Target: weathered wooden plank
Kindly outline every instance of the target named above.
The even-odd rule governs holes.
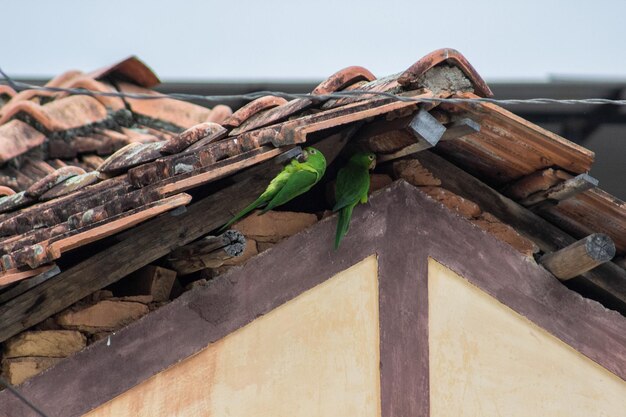
[[[0,305],[24,293],[32,288],[53,277],[60,273],[60,268],[56,265],[52,266],[54,267],[45,272],[38,275],[22,281],[13,286],[6,290],[0,293]]]
[[[424,141],[418,141],[390,154],[382,154],[377,156],[378,162],[383,162],[398,159],[421,151],[435,146],[440,141],[456,139],[457,138],[480,131],[480,125],[475,121],[469,118],[463,118],[456,121],[443,124],[447,128],[440,139],[431,146],[427,146],[430,144]]]
[[[540,170],[516,180],[513,182],[505,186],[502,190],[503,194],[517,201],[527,198],[529,196],[538,192],[547,190],[563,181],[572,178],[572,175],[562,170],[547,168],[549,169]]]
[[[499,193],[474,177],[451,163],[429,151],[419,153],[414,156],[425,167],[441,180],[442,186],[455,193],[476,203],[485,211],[489,212],[516,229],[518,233],[533,241],[543,251],[547,253],[556,251],[573,243],[578,240],[536,214]],[[622,313],[626,314],[626,271],[611,262],[607,262],[590,271],[586,272],[575,279],[600,289],[607,296],[613,299],[615,305],[619,306]]]
[[[240,210],[252,201],[267,186],[267,182],[282,168],[278,165],[268,162],[249,170],[237,184],[209,196],[189,206],[186,212],[176,216],[158,217],[143,224],[128,232],[126,239],[111,246],[19,296],[0,306],[0,342],[60,311],[93,292],[110,284],[138,269],[164,256],[174,248],[187,244],[210,232],[224,223],[231,217],[233,211]]]
[[[615,255],[615,245],[609,236],[602,234],[593,234],[570,245],[555,252],[544,255],[539,262],[554,275],[559,279],[563,281],[571,279],[600,265],[611,260]]]
[[[26,268],[19,268],[6,271],[0,274],[0,286],[4,286],[45,273],[53,269],[57,265],[46,265],[34,269]]]
[[[598,184],[598,180],[585,173],[584,173],[572,178],[568,179],[546,190],[535,193],[520,201],[519,203],[527,207],[532,206],[532,208],[543,202],[552,202],[554,203],[565,200],[572,197],[577,194],[581,193],[597,186]]]

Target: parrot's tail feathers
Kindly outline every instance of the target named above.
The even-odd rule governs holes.
[[[350,205],[341,209],[338,216],[338,220],[335,239],[335,250],[339,248],[340,243],[343,238],[347,233],[349,229],[351,217],[354,205]]]
[[[218,233],[222,233],[224,231],[233,224],[257,208],[265,203],[264,199],[260,196],[259,198],[246,207],[238,213],[230,220],[223,226],[218,230]]]

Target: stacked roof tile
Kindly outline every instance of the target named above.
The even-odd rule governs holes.
[[[192,202],[188,192],[277,156],[301,144],[314,142],[348,130],[353,142],[378,153],[382,160],[390,160],[435,144],[416,146],[416,139],[405,132],[407,123],[421,110],[452,132],[465,118],[481,127],[443,138],[434,151],[526,206],[535,209],[541,205],[541,215],[577,238],[592,232],[604,232],[614,239],[620,257],[626,254],[626,205],[593,185],[566,195],[557,193],[591,168],[593,153],[489,103],[446,104],[406,102],[383,96],[363,96],[319,101],[313,97],[290,100],[266,95],[233,112],[222,104],[211,109],[170,98],[148,100],[27,90],[17,93],[5,85],[0,87],[0,286],[39,275],[72,250],[112,235],[165,212]],[[325,79],[312,93],[321,94],[359,89],[374,92],[388,92],[417,98],[490,97],[492,92],[465,58],[454,50],[446,49],[430,53],[402,73],[378,79],[363,67],[349,67]],[[160,82],[151,70],[134,57],[89,74],[72,70],[50,81],[47,85],[107,92],[158,94],[149,89]],[[341,145],[331,141],[327,152],[337,154],[346,143],[343,135]]]

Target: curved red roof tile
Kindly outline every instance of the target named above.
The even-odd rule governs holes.
[[[287,100],[281,97],[279,97],[268,95],[254,100],[246,104],[221,123],[223,126],[232,127],[238,127],[245,121],[259,112],[285,104]]]
[[[444,48],[432,52],[422,58],[402,73],[398,79],[398,83],[406,88],[410,88],[415,87],[417,81],[420,76],[430,69],[440,64],[445,63],[458,67],[470,80],[473,84],[475,89],[475,93],[483,97],[491,97],[493,94],[490,89],[479,74],[461,53],[451,48]]]
[[[365,81],[369,82],[375,80],[376,78],[370,71],[363,67],[359,66],[350,66],[335,73],[319,84],[312,92],[313,95],[323,95],[342,90],[347,87],[359,81]]]
[[[129,81],[143,87],[150,88],[160,84],[160,80],[152,70],[142,61],[135,56],[131,56],[116,63],[91,72],[89,76],[95,79],[111,78],[122,81]]]

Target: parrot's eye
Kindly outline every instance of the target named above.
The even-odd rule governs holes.
[[[315,154],[316,152],[316,151],[312,149],[308,151],[310,154]]]
[[[370,160],[374,160],[374,156],[372,155],[370,155],[369,158]]]

